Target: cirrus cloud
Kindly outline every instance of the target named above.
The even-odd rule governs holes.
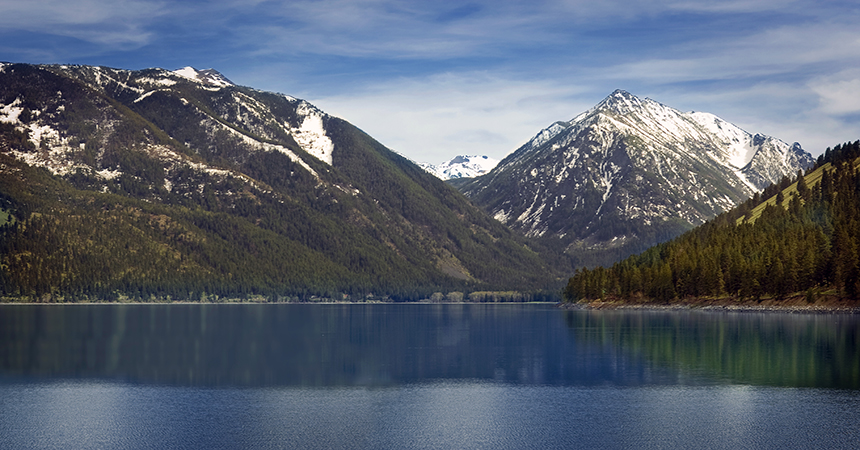
[[[619,88],[678,107],[712,112],[751,131],[772,134],[784,140],[797,140],[814,153],[834,143],[860,138],[857,114],[860,61],[860,11],[852,2],[801,0],[731,0],[723,2],[700,0],[535,0],[531,2],[508,0],[435,1],[397,0],[35,0],[29,2],[0,0],[0,60],[41,63],[65,62],[130,68],[195,66],[218,69],[235,82],[306,98],[366,129],[370,134],[414,159],[436,160],[466,151],[500,157],[555,120],[567,120]]]
[[[161,1],[135,0],[78,0],[74,1],[54,0],[32,0],[24,2],[3,0],[0,4],[0,30],[14,30],[72,37],[112,48],[143,45],[152,38],[152,32],[147,30],[147,26],[164,14],[165,2]]]

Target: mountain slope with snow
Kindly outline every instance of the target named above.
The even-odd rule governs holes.
[[[560,281],[522,238],[486,214],[454,189],[343,120],[329,115],[303,100],[233,84],[215,71],[150,69],[135,71],[89,66],[2,64],[0,68],[0,224],[13,223],[14,227],[0,227],[0,295],[26,296],[42,293],[80,293],[189,296],[191,292],[225,295],[270,294],[284,296],[387,296],[415,299],[440,291],[537,289]]]
[[[772,183],[812,164],[812,157],[797,144],[789,145],[773,137],[751,134],[711,114],[698,112],[682,112],[649,99],[642,99],[619,89],[590,109],[568,122],[556,122],[504,159],[489,173],[461,186],[461,191],[499,220],[529,236],[560,239],[569,254],[596,253],[611,259],[631,253],[672,237],[725,211]]]

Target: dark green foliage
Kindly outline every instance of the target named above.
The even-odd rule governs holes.
[[[784,199],[781,191],[791,185],[791,180],[785,179],[731,211],[675,239],[620,262],[607,269],[580,270],[570,279],[564,294],[568,301],[603,298],[607,296],[624,299],[640,298],[653,301],[669,301],[675,298],[729,296],[742,299],[781,298],[791,295],[805,295],[808,301],[814,301],[814,292],[832,289],[845,298],[860,299],[860,178],[857,168],[860,163],[860,141],[830,149],[818,160],[819,167],[829,162],[833,168],[824,172],[820,182],[809,188],[801,175],[797,180],[797,192]],[[768,205],[754,223],[735,223],[756,206],[775,195],[779,206]]]
[[[819,157],[816,162],[815,166],[808,169],[808,173],[813,171],[818,168],[823,166],[828,163],[834,164],[838,162],[854,160],[860,156],[860,140],[859,140],[852,143],[848,142],[836,146],[832,149],[828,147]]]
[[[25,116],[58,131],[63,142],[48,142],[40,149],[13,126],[0,128],[0,206],[4,225],[0,226],[0,295],[43,300],[90,298],[197,299],[207,295],[245,297],[258,294],[270,298],[386,298],[400,301],[427,298],[436,291],[530,291],[520,298],[543,298],[563,285],[560,277],[519,237],[467,201],[461,194],[343,120],[324,116],[326,132],[336,147],[331,166],[303,151],[288,132],[301,124],[298,100],[235,86],[216,90],[176,77],[155,86],[149,79],[172,76],[162,71],[129,72],[105,68],[11,65],[0,74],[0,98],[8,104],[16,100],[29,109]],[[77,168],[60,177],[12,158],[5,148],[47,153],[58,146]]]
[[[35,149],[35,145],[29,141],[29,134],[25,132],[17,130],[15,126],[11,124],[0,122],[0,153],[14,149],[16,150],[31,151]]]

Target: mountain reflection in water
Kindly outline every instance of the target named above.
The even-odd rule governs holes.
[[[731,383],[793,387],[860,388],[860,316],[844,314],[807,314],[693,311],[576,311],[566,315],[566,322],[580,342],[639,355],[652,364],[692,375],[704,376]]]
[[[390,386],[446,380],[475,380],[534,385],[626,385],[717,384],[730,383],[860,389],[858,320],[855,316],[685,312],[562,311],[548,305],[431,305],[425,304],[383,305],[182,305],[0,305],[0,375],[13,378],[105,379],[140,383],[197,386]]]

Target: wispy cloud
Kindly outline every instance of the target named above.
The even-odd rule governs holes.
[[[502,156],[552,121],[569,119],[617,88],[652,97],[671,106],[714,112],[753,131],[771,133],[786,140],[798,140],[814,152],[825,142],[860,138],[857,111],[860,80],[860,9],[853,1],[785,0],[605,0],[463,1],[371,0],[0,0],[0,60],[32,59],[24,62],[78,62],[134,68],[157,66],[172,68],[188,64],[217,68],[238,83],[305,97],[357,124],[385,143],[415,158],[434,160],[466,152]]]
[[[505,33],[518,33],[524,20],[504,12],[505,8],[488,4],[473,3],[464,5],[458,2],[405,2],[378,0],[323,0],[316,1],[265,2],[257,5],[258,11],[265,11],[267,19],[257,22],[237,23],[247,43],[253,39],[258,45],[258,52],[274,54],[321,54],[354,57],[393,59],[410,58],[451,58],[474,56],[475,52],[496,44]],[[514,37],[509,34],[502,42],[508,41]]]
[[[448,58],[501,49],[522,48],[534,46],[562,46],[581,45],[575,37],[606,30],[602,40],[612,40],[616,34],[625,34],[625,27],[632,22],[654,21],[663,23],[667,29],[693,21],[698,25],[714,17],[729,17],[720,27],[732,27],[732,18],[737,24],[738,31],[757,29],[752,23],[740,23],[740,19],[755,17],[759,26],[768,27],[777,19],[803,21],[820,16],[831,8],[825,3],[803,0],[777,0],[717,2],[709,1],[609,0],[604,1],[578,0],[492,1],[482,0],[465,3],[448,1],[431,2],[387,0],[293,0],[256,2],[253,13],[261,19],[240,24],[246,32],[256,31],[260,50],[276,53],[302,52],[385,58],[415,57]]]
[[[809,86],[819,97],[819,110],[825,114],[836,115],[854,114],[860,112],[860,67],[856,67],[836,74],[821,77],[811,80]]]
[[[112,48],[143,45],[151,39],[152,33],[145,28],[165,13],[165,1],[133,0],[44,0],[14,1],[2,0],[0,6],[0,30],[15,30],[71,37],[85,41],[103,45]]]
[[[410,79],[373,87],[345,95],[309,99],[325,110],[345,118],[379,139],[386,145],[418,161],[440,162],[457,154],[485,154],[501,158],[543,128],[562,118],[572,118],[571,109],[577,111],[591,106],[574,98],[581,93],[576,86],[558,85],[552,82],[538,81],[533,82],[496,77],[483,72],[433,75],[423,80]]]

